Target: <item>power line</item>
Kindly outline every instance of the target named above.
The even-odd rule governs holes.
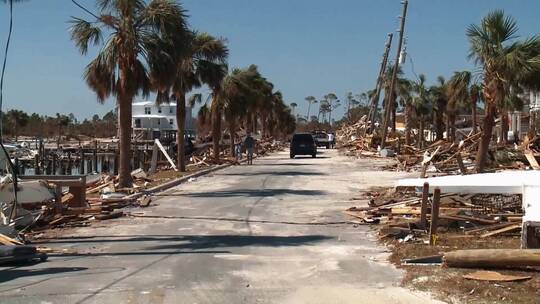
[[[0,79],[0,144],[3,140],[3,114],[2,110],[3,106],[3,86],[6,66],[7,62],[8,54],[13,27],[13,0],[9,0],[9,4],[10,18],[9,26],[8,35],[5,48],[5,52],[3,62],[1,74]]]
[[[100,18],[89,10],[74,0],[71,0],[72,2],[73,3],[87,13],[91,15],[97,19],[99,20]]]

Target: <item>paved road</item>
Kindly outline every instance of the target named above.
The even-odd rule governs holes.
[[[285,152],[256,160],[253,166],[231,167],[172,189],[156,198],[156,205],[145,209],[132,209],[133,213],[144,217],[131,217],[103,222],[99,225],[71,230],[61,237],[44,241],[49,247],[74,249],[85,255],[53,257],[46,263],[22,267],[0,268],[0,303],[368,303],[433,303],[426,295],[411,292],[398,287],[401,272],[385,262],[388,253],[375,242],[373,232],[366,226],[353,227],[341,212],[352,204],[349,199],[360,190],[375,186],[392,185],[398,174],[377,170],[384,161],[366,160],[353,160],[340,156],[333,150],[322,150],[318,158],[289,159]]]

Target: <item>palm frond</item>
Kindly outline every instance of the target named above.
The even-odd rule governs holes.
[[[71,24],[72,22],[71,31],[71,38],[75,43],[81,54],[85,55],[87,52],[90,44],[94,45],[99,45],[102,41],[102,32],[100,28],[93,23],[87,21],[76,17],[72,17]]]

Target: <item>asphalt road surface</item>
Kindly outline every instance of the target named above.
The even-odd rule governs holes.
[[[433,303],[429,296],[398,287],[402,273],[386,262],[388,252],[378,244],[370,227],[353,225],[341,211],[357,203],[349,200],[361,190],[376,186],[392,186],[399,173],[378,170],[386,161],[372,159],[354,160],[341,156],[334,150],[321,150],[317,158],[289,159],[287,151],[256,160],[254,164],[231,167],[174,188],[155,197],[154,205],[148,208],[128,210],[138,216],[106,221],[91,226],[64,231],[59,238],[43,240],[43,246],[64,249],[76,250],[78,254],[50,258],[48,262],[25,266],[0,268],[0,303],[378,303]]]

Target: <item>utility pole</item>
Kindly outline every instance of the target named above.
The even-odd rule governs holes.
[[[392,112],[394,105],[394,89],[398,70],[399,66],[399,59],[401,52],[403,41],[406,17],[408,5],[408,0],[403,0],[403,10],[401,18],[401,23],[399,33],[399,37],[395,63],[393,69],[391,81],[389,90],[390,92],[388,97],[385,112],[386,110],[383,125],[383,132],[381,142],[381,148],[385,148],[388,131],[388,124],[390,120],[390,115]]]
[[[391,48],[391,45],[393,37],[393,33],[389,33],[387,43],[386,41],[385,49],[376,85],[376,91],[371,100],[370,104],[370,108],[367,119],[370,123],[369,132],[367,127],[364,131],[364,135],[366,132],[373,133],[376,115],[381,90],[383,85],[384,75],[386,68],[388,60],[389,52]]]

